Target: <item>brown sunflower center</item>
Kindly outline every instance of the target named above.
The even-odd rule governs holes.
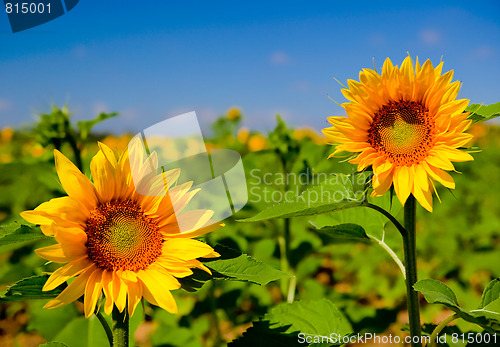
[[[86,225],[88,256],[99,268],[110,270],[129,270],[136,271],[145,269],[161,255],[162,245],[162,238],[157,225],[152,219],[144,215],[141,208],[130,200],[114,201],[100,205],[92,211]]]
[[[411,101],[402,101],[398,102],[392,102],[382,107],[374,116],[373,121],[369,130],[368,141],[372,147],[381,153],[385,154],[389,161],[398,165],[411,165],[419,162],[426,157],[429,150],[433,144],[433,139],[434,123],[430,118],[428,111],[425,106],[420,103]]]

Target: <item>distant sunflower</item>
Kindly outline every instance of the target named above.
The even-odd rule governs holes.
[[[358,164],[358,171],[371,165],[374,173],[372,184],[374,190],[371,196],[381,196],[393,185],[398,198],[403,205],[411,193],[425,209],[432,211],[432,193],[434,189],[434,180],[449,188],[455,188],[455,184],[451,176],[443,170],[455,170],[452,161],[457,162],[473,160],[471,155],[458,149],[468,143],[473,136],[463,133],[471,123],[467,118],[469,113],[464,111],[470,100],[464,99],[455,100],[461,85],[458,81],[451,83],[453,71],[442,74],[442,62],[435,68],[428,59],[421,67],[418,57],[414,68],[411,58],[407,57],[399,67],[393,65],[388,57],[384,63],[381,75],[370,69],[363,69],[360,73],[360,82],[348,80],[348,89],[342,90],[344,96],[352,102],[342,104],[346,111],[348,117],[328,117],[329,122],[334,126],[322,130],[330,142],[337,145],[336,150],[331,156],[343,151],[357,153],[349,162]]]
[[[110,315],[114,304],[121,313],[128,306],[128,314],[132,315],[141,298],[172,313],[177,312],[176,303],[170,291],[181,287],[178,279],[192,274],[192,268],[198,268],[211,272],[196,258],[220,256],[209,245],[189,238],[217,229],[218,224],[209,225],[213,210],[194,210],[178,214],[199,190],[190,190],[192,182],[175,185],[181,170],[172,170],[158,175],[149,171],[158,166],[155,152],[146,160],[139,155],[130,155],[126,150],[117,161],[112,150],[100,142],[100,150],[91,161],[92,182],[84,175],[62,154],[55,149],[56,170],[62,185],[69,196],[53,199],[40,205],[35,210],[22,212],[21,216],[29,222],[40,225],[44,234],[54,236],[57,244],[36,250],[41,257],[56,263],[68,263],[52,273],[42,290],[52,290],[72,277],[76,277],[60,295],[46,304],[45,308],[54,308],[71,303],[83,295],[85,316],[89,318],[94,312],[98,299],[103,291],[106,298],[104,309]],[[152,187],[157,193],[168,188],[168,194],[141,195],[136,190],[135,186]],[[143,179],[135,182],[130,168],[141,173]],[[179,225],[183,226],[184,231],[180,232]]]

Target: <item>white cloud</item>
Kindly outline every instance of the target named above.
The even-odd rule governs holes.
[[[107,103],[100,101],[93,103],[91,110],[92,114],[93,115],[97,115],[101,113],[110,113],[111,111],[109,106]]]
[[[86,57],[87,55],[87,50],[85,46],[83,45],[76,45],[71,51],[71,55],[76,58],[80,59]]]
[[[471,52],[474,58],[479,58],[479,59],[483,58],[487,58],[494,55],[494,49],[490,46],[481,46],[471,50]]]
[[[284,52],[280,51],[276,51],[272,53],[270,57],[270,61],[272,64],[280,66],[287,65],[290,63],[290,57]]]
[[[0,112],[5,111],[6,111],[12,108],[13,104],[10,100],[4,98],[0,98]]]
[[[305,93],[311,90],[311,84],[307,81],[297,81],[292,84],[291,87],[293,90]]]
[[[437,31],[433,29],[425,29],[420,31],[419,37],[422,43],[423,43],[427,45],[433,45],[439,43],[441,40],[441,34]]]
[[[388,42],[387,37],[382,34],[378,33],[372,33],[369,38],[369,41],[372,45],[377,46],[386,44]]]

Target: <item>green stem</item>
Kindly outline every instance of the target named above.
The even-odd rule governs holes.
[[[113,341],[113,347],[129,347],[129,318],[127,310],[125,309],[120,313],[115,305],[112,312],[112,319]]]
[[[285,250],[285,259],[287,263],[287,268],[288,272],[294,272],[290,265],[290,254],[291,256],[290,247],[290,226],[291,221],[288,217],[284,221],[284,228]],[[293,277],[288,279],[287,302],[290,303],[294,301],[295,292],[296,286],[295,277]]]
[[[388,253],[398,266],[399,267],[404,279],[406,280],[406,271],[404,265],[397,255],[383,240],[379,240],[374,237],[370,236],[369,237],[376,242]]]
[[[279,237],[278,235],[278,242],[280,253],[280,269],[282,272],[289,273],[289,266],[286,249],[286,243],[287,243],[285,238],[284,235],[280,235]],[[282,294],[285,299],[287,296],[288,278],[282,278],[280,284]]]
[[[79,148],[73,135],[69,133],[66,137],[66,138],[71,147],[74,154],[76,165],[83,173],[83,165],[82,161],[80,148]]]
[[[215,295],[216,287],[216,283],[213,279],[211,285],[210,283],[209,294],[209,301],[210,307],[212,314],[211,316],[213,321],[215,335],[213,345],[215,347],[220,346],[223,342],[220,328],[220,324],[219,319],[216,312],[217,308],[217,304]]]
[[[108,323],[102,314],[100,310],[95,313],[95,314],[104,329],[110,345],[110,347],[113,347],[113,334],[110,328]]]
[[[437,346],[437,340],[436,342],[439,333],[451,322],[461,317],[457,314],[453,314],[441,322],[433,331],[430,337],[430,346],[432,347]]]
[[[387,211],[384,209],[376,205],[367,202],[363,202],[360,206],[362,206],[370,208],[377,211],[382,214],[392,222],[398,230],[403,237],[404,238],[405,238],[408,232],[407,231],[399,222],[399,221]],[[356,206],[358,205],[354,206],[349,207],[349,208],[358,207]]]
[[[209,302],[211,313],[211,317],[214,327],[213,331],[215,336],[213,341],[212,346],[217,347],[222,345],[223,341],[221,332],[219,319],[217,315],[217,302],[216,293],[217,285],[216,281],[212,279],[211,283],[209,285],[209,289],[207,297]],[[213,245],[211,234],[206,234],[206,241],[209,245]]]
[[[407,300],[408,308],[410,332],[412,339],[411,347],[419,347],[423,345],[420,340],[421,334],[420,317],[418,295],[413,286],[417,281],[417,270],[416,247],[416,199],[410,194],[404,206],[404,229],[408,232],[403,237],[406,274]],[[417,339],[418,336],[419,341],[413,341],[413,338]]]

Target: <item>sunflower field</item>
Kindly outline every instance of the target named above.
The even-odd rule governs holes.
[[[7,126],[0,131],[0,346],[230,346],[405,346],[476,346],[500,344],[500,167],[500,128],[493,118],[500,116],[500,104],[483,105],[455,100],[460,85],[438,67],[425,64],[412,67],[409,58],[399,68],[386,61],[382,75],[367,69],[358,82],[350,80],[343,93],[350,102],[343,104],[348,117],[332,117],[323,134],[317,129],[290,127],[278,114],[274,131],[260,132],[243,127],[244,112],[233,107],[215,121],[205,141],[208,149],[233,149],[241,154],[246,179],[248,203],[223,223],[207,224],[210,215],[205,211],[189,214],[189,232],[180,234],[177,227],[183,222],[172,206],[188,204],[195,191],[179,180],[179,172],[163,172],[147,178],[170,191],[170,199],[140,195],[131,183],[130,172],[135,157],[131,150],[132,134],[104,134],[92,130],[96,124],[121,115],[105,112],[88,121],[73,122],[69,108],[55,106],[30,127],[15,129]],[[145,169],[155,158],[140,158],[139,171]],[[383,78],[399,76],[398,84]]]

